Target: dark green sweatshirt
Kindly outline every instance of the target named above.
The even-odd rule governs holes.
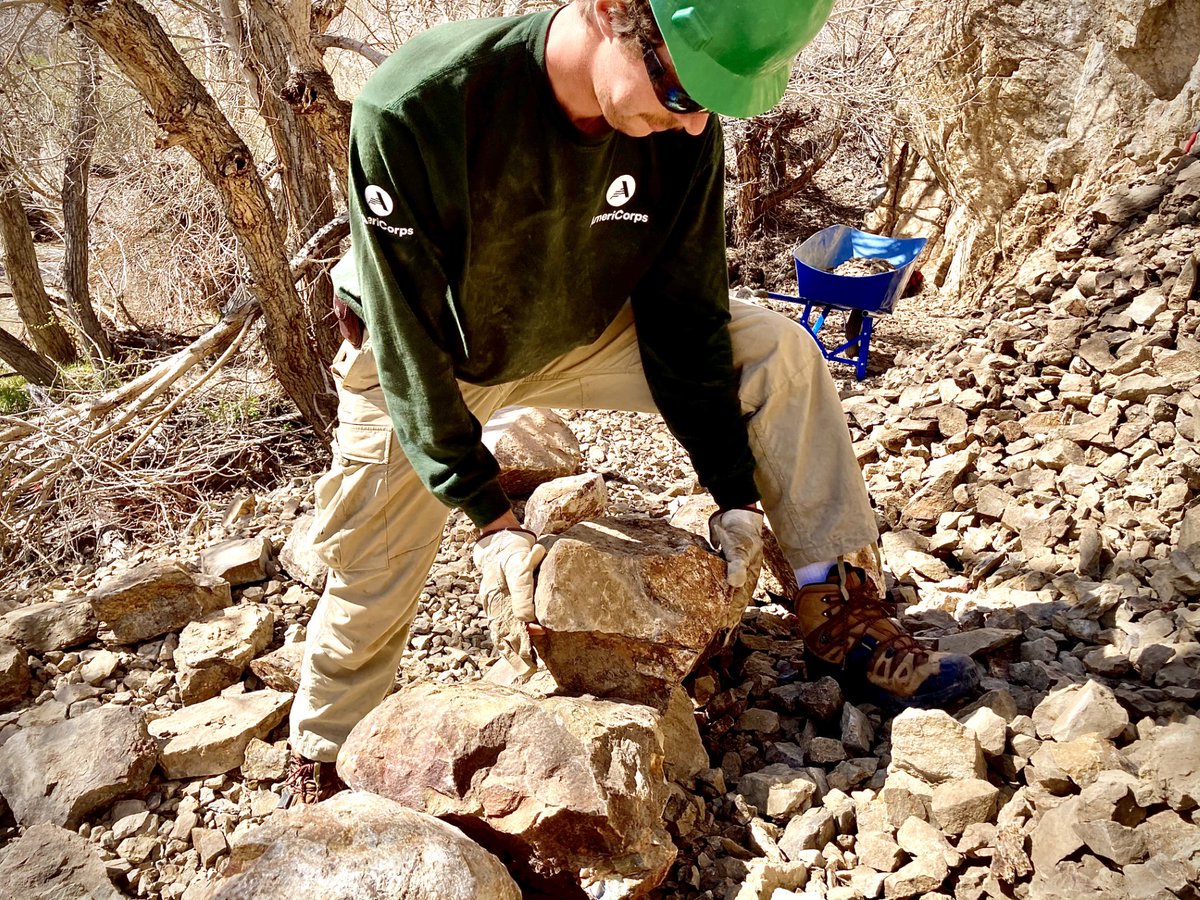
[[[573,127],[554,97],[545,70],[545,43],[552,13],[445,24],[411,39],[377,70],[353,105],[349,197],[353,251],[333,272],[339,296],[360,311],[371,337],[387,405],[402,447],[428,489],[447,505],[461,507],[480,526],[509,510],[494,458],[481,443],[481,427],[465,406],[455,380],[487,385],[516,380],[598,337],[628,300],[632,302],[643,365],[655,399],[668,426],[690,455],[701,482],[723,506],[745,505],[759,499],[731,353],[723,216],[723,141],[716,116],[700,137],[671,132],[638,139],[615,133],[587,140]]]

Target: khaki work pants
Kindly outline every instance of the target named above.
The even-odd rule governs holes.
[[[393,684],[421,592],[435,558],[449,511],[424,488],[402,452],[387,413],[369,338],[359,351],[344,342],[332,366],[340,400],[332,469],[316,484],[315,550],[330,567],[326,589],[310,621],[298,692],[290,715],[292,750],[314,760],[333,761],[351,728],[386,696]],[[732,300],[731,333],[735,362],[741,369],[740,397],[757,466],[756,478],[766,514],[787,558],[794,567],[833,559],[877,542],[875,519],[852,448],[837,391],[813,339],[796,322],[769,310]],[[572,351],[526,379],[495,386],[460,385],[467,406],[481,423],[509,405],[656,412],[641,365],[632,314],[628,307],[595,343]]]

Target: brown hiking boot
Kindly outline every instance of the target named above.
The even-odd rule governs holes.
[[[824,582],[799,588],[795,608],[808,651],[819,660],[865,677],[871,698],[884,706],[940,707],[974,689],[979,683],[979,669],[970,657],[927,650],[893,618],[878,588],[863,569],[840,561],[830,569]]]
[[[296,804],[309,804],[321,802],[348,787],[337,775],[334,762],[322,762],[310,760],[293,752],[289,755],[285,785],[277,808],[286,809]]]

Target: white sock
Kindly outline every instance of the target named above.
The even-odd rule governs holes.
[[[809,584],[820,583],[824,582],[828,572],[835,564],[836,560],[827,562],[815,563],[794,569],[798,587],[802,587]]]

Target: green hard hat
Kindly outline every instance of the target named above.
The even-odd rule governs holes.
[[[814,37],[829,16],[835,0],[650,0],[652,10],[676,69],[681,85],[693,99],[709,110],[733,117],[750,117],[769,110],[784,94],[795,57]]]

